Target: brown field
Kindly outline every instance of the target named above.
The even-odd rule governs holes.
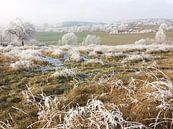
[[[54,107],[51,111],[63,111],[76,106],[76,105],[85,106],[90,98],[100,100],[105,104],[113,103],[117,105],[122,113],[125,120],[139,122],[149,127],[150,123],[155,123],[158,114],[160,113],[158,122],[162,122],[156,126],[155,129],[171,128],[171,121],[165,119],[172,119],[172,109],[167,109],[163,110],[156,107],[161,104],[160,100],[155,99],[154,96],[147,96],[147,94],[153,93],[156,89],[150,85],[146,86],[147,83],[151,83],[167,79],[173,82],[173,52],[169,51],[163,52],[159,51],[148,53],[155,58],[151,60],[146,59],[129,61],[124,63],[122,61],[126,58],[123,56],[113,57],[105,56],[99,51],[97,55],[90,58],[102,59],[105,64],[97,63],[91,63],[68,61],[64,62],[64,65],[68,68],[78,68],[78,74],[73,77],[58,77],[56,78],[52,77],[53,71],[47,72],[36,71],[34,69],[22,69],[16,70],[9,68],[9,64],[16,60],[6,56],[0,55],[0,110],[0,121],[4,121],[8,120],[9,124],[15,129],[22,129],[26,128],[31,124],[37,121],[39,121],[37,112],[40,110],[37,104],[41,99],[41,94],[43,93],[48,96],[55,96],[63,98],[58,105],[58,107]],[[27,97],[22,94],[27,88],[28,85],[32,89],[32,93],[35,97],[34,103],[25,101]],[[33,128],[41,128],[46,123],[46,119],[50,119],[47,115],[46,118],[42,117],[40,122],[33,125]],[[132,49],[123,53],[131,55],[135,53],[139,54],[145,52],[145,49],[143,50]],[[60,123],[59,119],[56,116],[49,127],[55,127],[55,125]],[[80,51],[81,55],[86,56],[89,51],[83,51]],[[39,63],[39,67],[47,65]],[[62,58],[57,56],[51,56],[54,58]],[[172,99],[167,98],[166,102]],[[119,80],[123,83],[118,84]],[[33,99],[30,95],[31,99]]]

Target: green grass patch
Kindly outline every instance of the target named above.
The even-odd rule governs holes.
[[[95,35],[100,36],[102,43],[102,44],[107,45],[119,45],[133,43],[138,40],[141,39],[150,38],[154,38],[155,34],[155,33],[136,34],[121,34],[113,35],[103,32],[77,32],[79,33],[74,33],[76,34],[78,38],[78,42],[82,42],[84,39],[88,34],[93,35]],[[65,33],[51,32],[38,32],[35,37],[38,41],[50,43],[48,44],[58,44],[58,42],[62,37],[64,34]],[[173,40],[173,32],[167,32],[168,39]]]

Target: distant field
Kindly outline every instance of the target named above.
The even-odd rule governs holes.
[[[102,44],[111,45],[116,45],[127,44],[132,43],[140,39],[145,38],[143,39],[148,38],[154,38],[155,34],[156,33],[139,34],[125,34],[111,35],[107,33],[103,32],[80,32],[75,34],[78,36],[79,40],[79,42],[82,42],[83,40],[88,34],[100,36],[102,41]],[[53,44],[56,44],[56,41],[57,41],[60,40],[64,33],[52,32],[38,32],[37,34],[36,32],[36,36],[35,38],[40,41],[45,42],[50,42],[55,41]],[[173,32],[168,32],[167,35],[169,39],[173,40]]]

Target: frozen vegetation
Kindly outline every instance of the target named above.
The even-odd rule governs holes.
[[[21,46],[15,45],[0,46],[0,96],[0,128],[4,129],[9,128],[46,128],[69,129],[172,129],[172,120],[173,106],[172,102],[173,96],[172,58],[173,54],[173,44],[165,35],[167,28],[167,24],[162,24],[156,34],[155,39],[142,39],[132,44],[120,45],[116,46],[100,45],[100,38],[93,35],[88,35],[81,44],[77,44],[78,40],[77,36],[73,33],[68,33],[63,36],[61,41],[61,45],[56,45],[44,46],[24,44],[22,42],[29,39],[21,39]],[[118,30],[123,30],[129,26],[125,24],[121,24]]]
[[[157,29],[155,28],[145,28],[145,26],[158,26],[163,23],[166,23],[168,28],[167,29],[171,31],[173,30],[173,28],[172,23],[173,23],[172,19],[138,19],[140,20],[122,21],[121,21],[113,23],[106,24],[108,23],[91,23],[87,24],[87,23],[81,25],[80,22],[72,23],[71,26],[69,22],[69,26],[63,26],[63,24],[60,26],[54,26],[50,25],[42,26],[38,26],[36,29],[41,32],[51,32],[49,31],[58,32],[63,32],[67,33],[72,32],[104,32],[115,35],[118,34],[134,34],[149,33],[153,33],[157,32]]]

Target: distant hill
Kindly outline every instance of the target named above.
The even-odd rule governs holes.
[[[58,23],[57,25],[62,27],[66,27],[77,26],[88,26],[100,24],[106,24],[104,23],[90,22],[74,21],[64,21],[66,22]]]
[[[147,18],[149,19],[145,18],[147,19],[138,19],[121,21],[113,22],[116,24],[121,23],[125,23],[137,25],[137,24],[150,25],[160,25],[161,23],[165,23],[169,25],[173,25],[173,19],[156,18]],[[100,24],[107,24],[105,23],[93,22],[77,21],[67,21],[59,23],[58,22],[57,26],[61,27],[65,27],[80,26],[88,26]]]
[[[173,19],[169,19],[159,18],[148,18],[144,19],[140,19],[130,20],[120,21],[117,23],[121,23],[136,24],[151,25],[160,25],[161,23],[165,23],[169,25],[173,25]]]

